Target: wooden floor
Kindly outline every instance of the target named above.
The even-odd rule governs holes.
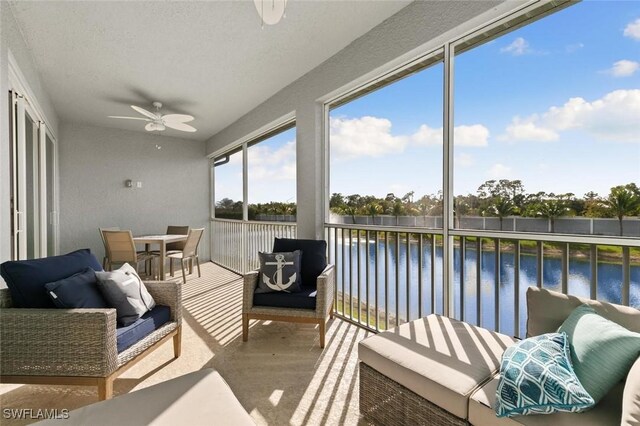
[[[172,362],[172,344],[167,343],[124,374],[114,384],[114,395],[121,395],[193,371],[208,367],[216,368],[229,384],[236,396],[258,425],[354,425],[359,423],[358,399],[357,343],[369,333],[336,318],[328,323],[326,349],[320,350],[317,326],[252,320],[248,342],[243,343],[241,337],[241,315],[242,282],[239,276],[212,263],[203,263],[201,279],[192,274],[183,286],[184,323],[182,357]],[[95,388],[76,387],[20,385],[0,385],[0,404],[2,408],[23,408],[74,409],[97,401]],[[35,420],[2,420],[2,425],[27,424]],[[202,424],[212,424],[204,418]]]

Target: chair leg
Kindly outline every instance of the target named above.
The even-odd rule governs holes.
[[[201,277],[201,273],[200,266],[199,257],[197,256],[195,257],[198,271],[198,277]]]
[[[184,263],[185,259],[180,259],[181,261],[181,266],[183,279],[183,283],[187,284],[186,283],[186,280],[185,267]]]
[[[249,321],[248,314],[242,314],[242,339],[244,342],[248,341],[249,323]]]
[[[324,318],[323,318],[319,324],[320,340],[320,348],[324,349],[325,345],[325,344],[326,322]]]
[[[98,378],[98,397],[100,401],[111,399],[113,395],[113,383],[114,379],[111,377]]]
[[[177,329],[177,333],[173,338],[174,356],[175,358],[179,358],[181,354],[181,338],[182,332],[181,327],[180,325]]]
[[[169,258],[170,274],[171,277],[174,277],[174,265],[173,258]]]
[[[329,311],[329,318],[332,319],[334,318],[333,311],[334,313],[334,309],[335,301],[333,301],[331,305],[331,307]]]
[[[188,260],[189,266],[189,273],[190,275],[193,274],[193,258],[189,258]]]

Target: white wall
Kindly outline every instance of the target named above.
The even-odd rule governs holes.
[[[297,129],[297,198],[298,236],[308,238],[322,238],[323,214],[323,191],[318,190],[322,181],[322,138],[323,132],[322,101],[332,94],[336,94],[358,81],[364,81],[379,74],[382,69],[388,69],[391,63],[399,63],[428,51],[450,37],[447,33],[471,19],[480,24],[485,19],[480,15],[496,7],[501,1],[475,1],[417,1],[408,6],[373,29],[313,70],[288,86],[225,129],[212,137],[207,143],[207,153],[211,154],[220,150],[262,127],[294,111],[296,115]],[[519,2],[510,2],[515,6]]]
[[[0,1],[0,262],[10,259],[11,254],[10,221],[10,158],[9,154],[10,142],[10,136],[8,126],[9,107],[8,90],[10,89],[8,81],[8,60],[9,50],[13,55],[19,68],[27,81],[54,133],[58,137],[58,119],[45,89],[42,85],[29,48],[25,42],[14,18],[9,5],[6,1]]]
[[[87,247],[101,259],[104,251],[97,227],[118,226],[123,229],[131,229],[134,235],[161,233],[165,232],[167,225],[187,225],[206,228],[200,247],[201,260],[209,260],[209,174],[208,161],[205,155],[205,143],[139,132],[62,123],[59,146],[60,162],[59,166],[60,182],[60,247],[61,253]],[[142,188],[126,188],[124,182],[128,179],[143,182]],[[156,149],[156,144],[161,145],[161,150]]]

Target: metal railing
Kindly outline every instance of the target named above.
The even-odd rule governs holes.
[[[519,337],[524,336],[526,323],[526,289],[530,286],[542,287],[569,294],[640,308],[640,242],[636,239],[607,238],[549,234],[550,235],[464,230],[449,230],[453,247],[453,279],[447,284],[443,260],[444,238],[441,230],[337,224],[325,224],[325,236],[328,246],[328,261],[336,266],[335,315],[372,331],[380,331],[434,313],[444,314],[484,327]],[[212,257],[215,262],[238,273],[244,273],[259,267],[258,251],[271,252],[274,238],[296,238],[297,226],[291,223],[213,219],[212,224]]]
[[[435,312],[442,312],[444,304],[444,290],[441,277],[442,271],[442,235],[436,231],[424,229],[379,227],[335,224],[325,224],[325,237],[328,244],[329,262],[336,265],[335,313],[340,316],[374,331],[384,330],[401,323]]]
[[[431,313],[445,314],[445,294],[453,295],[453,310],[449,315],[474,324],[519,337],[525,335],[526,315],[526,288],[536,286],[593,299],[640,307],[640,250],[637,240],[603,239],[586,240],[582,237],[552,235],[548,236],[456,230],[452,231],[454,280],[445,287],[442,257],[443,237],[438,230],[335,224],[325,224],[325,235],[329,248],[329,262],[336,265],[335,312],[338,316],[373,331],[384,330]]]
[[[258,252],[272,252],[274,238],[296,238],[296,223],[289,223],[254,221],[245,221],[222,219],[211,219],[212,260],[217,263],[233,271],[241,274],[259,268]]]

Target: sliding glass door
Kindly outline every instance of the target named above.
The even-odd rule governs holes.
[[[56,146],[53,138],[26,98],[14,92],[12,96],[12,174],[11,197],[12,219],[12,258],[18,260],[42,257],[56,253],[56,233],[57,217],[55,209],[55,156]]]

